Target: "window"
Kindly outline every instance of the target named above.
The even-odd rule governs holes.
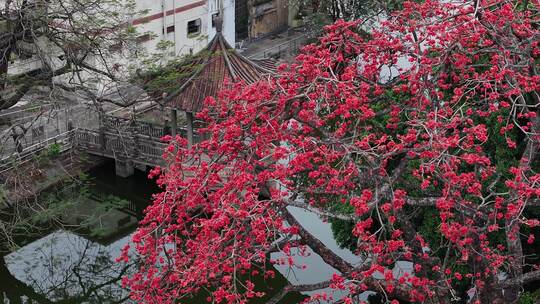
[[[151,35],[147,33],[137,37],[136,39],[138,43],[143,43],[151,40],[152,39]]]
[[[271,2],[273,2],[273,0],[255,0],[253,3],[254,7],[255,6]]]
[[[123,46],[122,42],[118,42],[118,43],[113,44],[109,46],[109,51],[112,52],[117,52],[121,51]]]
[[[195,20],[189,21],[187,25],[187,33],[188,37],[193,36],[200,34],[201,30],[201,19],[197,19]]]
[[[216,23],[215,23],[220,14],[219,13],[219,12],[212,14],[212,27],[216,28],[214,27],[216,27]]]
[[[173,24],[172,26],[168,26],[166,30],[167,33],[171,33],[175,31],[175,27]]]

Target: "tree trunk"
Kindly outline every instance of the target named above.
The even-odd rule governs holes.
[[[505,302],[505,301],[503,297],[502,290],[499,285],[493,281],[497,278],[492,277],[489,281],[485,284],[483,289],[479,291],[479,295],[480,303],[501,304],[509,304],[513,302]]]
[[[0,49],[0,93],[4,92],[6,88],[8,68],[9,68],[9,60],[11,56],[12,51],[12,47],[10,43],[4,48]],[[6,100],[4,94],[0,94],[0,110],[11,107],[10,102]]]

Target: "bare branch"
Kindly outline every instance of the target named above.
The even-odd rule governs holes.
[[[288,293],[293,292],[300,292],[313,291],[329,287],[332,281],[328,280],[326,281],[325,281],[313,284],[293,285],[288,285],[284,287],[281,291],[265,303],[268,304],[276,304],[282,300]]]

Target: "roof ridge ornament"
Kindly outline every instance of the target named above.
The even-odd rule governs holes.
[[[219,14],[214,15],[214,19],[213,22],[215,26],[217,34],[218,33],[222,33],[223,21],[223,19],[221,15],[221,12],[217,13]]]
[[[215,25],[216,31],[218,33],[222,33],[223,22],[223,18],[224,14],[223,4],[222,0],[217,0],[218,8],[218,13],[212,17],[215,19],[213,21]]]

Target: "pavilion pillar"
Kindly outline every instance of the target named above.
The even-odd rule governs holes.
[[[177,118],[177,110],[176,108],[172,108],[170,109],[171,121],[171,134],[174,138],[177,134],[178,123]]]
[[[188,148],[191,148],[193,145],[194,123],[193,114],[192,112],[186,112],[187,124],[187,134],[188,144]]]

